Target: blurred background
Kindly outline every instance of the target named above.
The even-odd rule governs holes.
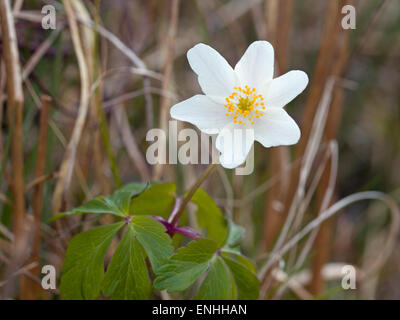
[[[304,92],[285,108],[302,129],[302,138],[296,146],[265,149],[255,144],[255,170],[250,176],[236,176],[233,171],[221,169],[202,186],[226,213],[246,230],[242,246],[245,253],[258,264],[267,299],[400,299],[400,269],[399,224],[397,206],[400,200],[400,38],[400,2],[392,0],[247,0],[79,0],[49,1],[7,0],[1,2],[0,131],[0,290],[3,298],[40,299],[58,298],[57,290],[44,291],[40,286],[41,265],[54,264],[59,275],[68,239],[77,232],[92,227],[91,217],[81,217],[63,222],[61,229],[47,222],[53,214],[73,208],[96,196],[109,194],[123,184],[136,181],[162,180],[176,182],[181,195],[207,167],[203,165],[148,165],[145,156],[147,147],[146,134],[150,128],[168,128],[169,108],[175,103],[201,92],[196,76],[188,66],[186,51],[199,42],[207,43],[220,52],[233,67],[252,41],[263,39],[270,41],[275,49],[275,77],[297,68],[309,74],[310,83]],[[340,210],[291,248],[282,258],[273,271],[262,272],[266,259],[310,222],[335,202]],[[342,265],[357,267],[356,290],[342,290]],[[42,19],[50,12],[41,10],[46,4],[55,7],[56,29],[42,29]],[[355,29],[343,29],[342,21],[350,11],[341,12],[346,4],[355,7]],[[350,195],[371,190],[382,192],[359,198]],[[190,125],[179,122],[180,129]]]

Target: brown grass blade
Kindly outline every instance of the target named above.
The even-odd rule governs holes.
[[[275,72],[275,77],[287,72],[289,52],[288,47],[290,36],[291,24],[294,4],[293,0],[284,0],[282,1],[270,0],[266,2],[267,33],[268,38],[275,48],[276,65]],[[263,226],[263,245],[266,250],[270,249],[283,224],[285,216],[284,213],[284,203],[290,175],[284,174],[281,180],[270,189],[266,198]],[[278,173],[284,173],[289,162],[288,148],[284,146],[270,149],[270,160],[269,169],[270,175]]]
[[[40,113],[37,155],[35,171],[35,179],[38,179],[44,176],[47,150],[47,143],[48,123],[51,104],[51,97],[44,95],[41,98],[42,103]],[[32,206],[33,216],[33,234],[31,256],[29,263],[38,262],[40,258],[39,256],[41,237],[41,216],[43,204],[43,180],[40,182],[35,184],[33,194]],[[29,278],[24,276],[22,279],[26,283],[24,291],[21,292],[21,299],[37,299],[42,289],[36,282],[34,282]],[[31,269],[30,273],[35,277],[39,277],[40,273],[40,267],[38,263],[36,266]]]
[[[0,2],[0,11],[3,49],[3,57],[5,64],[7,79],[7,108],[9,128],[12,128],[11,158],[12,170],[12,180],[13,208],[13,230],[15,238],[14,245],[14,255],[13,260],[10,266],[10,272],[21,263],[23,257],[24,245],[24,228],[25,212],[23,158],[23,138],[22,134],[23,112],[24,97],[22,88],[21,73],[15,28],[10,1],[6,0]],[[11,287],[6,286],[3,293],[7,296]]]

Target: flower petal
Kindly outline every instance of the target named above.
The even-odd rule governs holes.
[[[239,127],[237,124],[231,123],[224,127],[218,135],[216,139],[216,146],[217,150],[221,152],[220,161],[221,165],[226,168],[231,169],[235,168],[239,166],[245,161],[250,150],[254,142],[254,129],[246,129]]]
[[[273,78],[274,66],[274,50],[271,44],[266,41],[254,41],[248,48],[235,67],[235,72],[242,86],[247,85],[252,88],[257,88],[266,84]]]
[[[262,94],[263,94],[266,106],[269,107],[282,108],[291,101],[305,89],[308,83],[308,77],[306,73],[302,71],[298,70],[293,70],[279,77],[274,79],[268,84],[264,88],[260,89]]]
[[[301,135],[300,130],[298,126],[294,120],[290,117],[284,109],[280,108],[267,107],[263,116],[254,124],[255,130],[255,140],[261,143],[265,147],[270,147],[282,145],[291,145],[297,143]]]
[[[234,87],[237,83],[236,76],[232,68],[224,58],[214,49],[207,45],[201,43],[196,45],[188,51],[187,56],[190,65],[193,70],[198,76],[199,83],[204,93],[217,102],[224,103],[226,97],[232,93]]]
[[[226,111],[223,105],[217,103],[205,95],[196,95],[173,106],[170,111],[171,117],[175,119],[188,122],[198,127],[202,131],[208,134],[213,134],[217,133],[227,124],[233,120],[225,115]]]

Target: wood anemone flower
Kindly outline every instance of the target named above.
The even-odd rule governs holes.
[[[282,145],[291,145],[297,143],[300,137],[300,130],[298,126],[283,108],[287,104],[303,91],[309,82],[306,72],[294,70],[274,79],[273,75],[274,65],[274,51],[272,45],[266,41],[256,41],[251,44],[233,69],[223,57],[215,50],[209,46],[201,43],[196,45],[188,51],[187,55],[190,66],[198,76],[198,80],[204,95],[196,95],[173,106],[170,112],[172,118],[191,123],[207,134],[218,134],[216,141],[216,148],[221,152],[220,163],[226,168],[235,168],[244,162],[254,142],[257,141],[265,147],[270,147]]]

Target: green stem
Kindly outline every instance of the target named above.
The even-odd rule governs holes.
[[[176,226],[177,225],[182,214],[187,205],[190,201],[196,191],[201,185],[208,177],[217,167],[217,164],[210,164],[209,166],[202,174],[195,183],[189,190],[184,198],[179,208],[176,213],[172,218],[170,222],[172,226]]]

